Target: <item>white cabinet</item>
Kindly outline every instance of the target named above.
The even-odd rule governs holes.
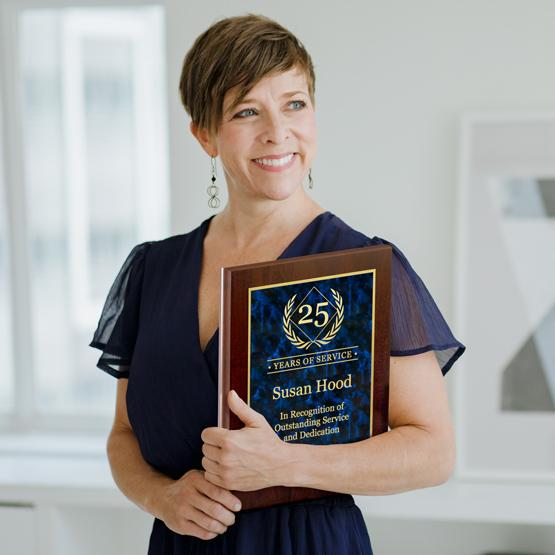
[[[146,554],[148,549],[148,541],[152,525],[153,517],[137,509],[128,508],[82,507],[63,506],[52,508],[50,519],[51,529],[48,548],[39,555],[69,555],[73,554],[86,555],[135,555]]]
[[[28,454],[0,454],[0,555],[115,555],[135,555],[146,554],[154,517],[142,511],[132,503],[118,490],[113,481],[105,454],[83,456]]]
[[[125,497],[114,484],[106,457],[102,454],[81,456],[32,454],[20,455],[0,453],[0,555],[146,555],[154,517],[142,511]],[[491,551],[555,554],[555,486],[463,482],[453,479],[441,486],[386,496],[354,496],[364,516],[375,552],[384,555],[477,555]]]
[[[37,553],[37,527],[36,512],[33,507],[19,506],[11,506],[7,505],[0,505],[0,553],[8,555],[27,555]]]
[[[59,504],[49,502],[44,495],[40,493],[35,507],[12,507],[0,505],[0,555],[99,555],[138,555],[147,553],[149,536],[154,518],[130,504],[127,508],[99,505],[82,506],[79,502],[73,504],[64,502]],[[28,499],[28,492],[24,492],[24,497]]]

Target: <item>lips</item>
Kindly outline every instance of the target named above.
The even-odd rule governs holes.
[[[258,161],[261,159],[253,159],[252,162],[256,167],[270,172],[280,172],[284,171],[288,169],[295,163],[298,156],[296,153],[291,153],[290,155],[286,155],[285,158],[291,158],[283,163],[276,162],[275,159],[267,159],[267,161],[263,163],[264,162]]]
[[[296,152],[286,152],[281,154],[277,154],[263,155],[252,159],[252,160],[269,159],[280,159],[285,157],[291,154],[299,154]]]

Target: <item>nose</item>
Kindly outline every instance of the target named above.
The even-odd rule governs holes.
[[[279,144],[284,142],[289,138],[290,132],[287,119],[278,112],[267,113],[263,135],[264,142],[272,142],[275,144]]]

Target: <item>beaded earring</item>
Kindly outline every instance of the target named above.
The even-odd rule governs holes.
[[[216,158],[211,156],[211,162],[212,176],[211,178],[212,184],[208,186],[207,191],[209,197],[208,203],[209,207],[214,208],[218,208],[220,204],[220,200],[217,196],[218,188],[215,184],[216,178]]]

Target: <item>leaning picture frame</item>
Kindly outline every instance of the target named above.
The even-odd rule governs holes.
[[[470,347],[454,379],[457,456],[455,475],[459,478],[498,481],[515,481],[555,484],[555,112],[507,113],[466,112],[461,116],[455,282],[456,328]]]

